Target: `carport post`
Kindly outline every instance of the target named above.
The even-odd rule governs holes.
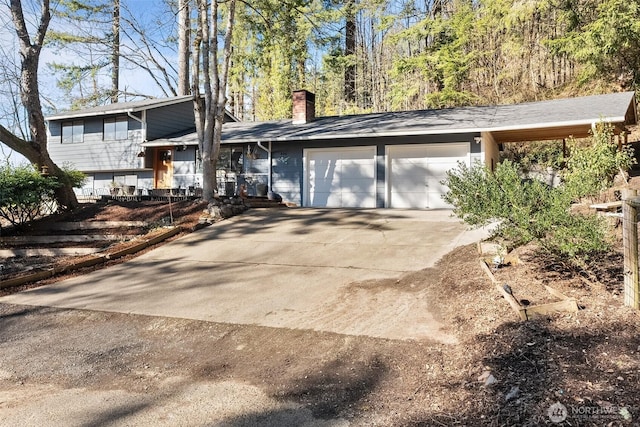
[[[628,189],[623,191],[623,239],[624,261],[624,304],[636,309],[640,309],[640,293],[638,263],[638,214],[637,210],[640,205],[640,198],[637,197],[637,190]]]

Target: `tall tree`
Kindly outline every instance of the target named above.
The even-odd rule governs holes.
[[[67,174],[52,161],[47,150],[47,136],[45,122],[40,99],[40,93],[38,79],[38,71],[40,56],[51,18],[50,0],[42,0],[38,21],[35,25],[35,35],[31,37],[20,0],[10,0],[10,8],[12,19],[19,42],[21,62],[20,79],[20,96],[22,104],[27,112],[30,135],[30,139],[26,140],[15,135],[4,127],[0,125],[0,141],[21,154],[40,169],[44,167],[59,179],[61,186],[57,188],[55,195],[59,206],[63,209],[72,209],[78,206],[78,202]]]
[[[236,0],[212,0],[210,6],[207,0],[196,0],[197,7],[198,23],[193,44],[192,61],[192,92],[194,107],[196,128],[203,169],[203,199],[209,202],[213,201],[217,191],[216,166],[220,147],[222,127],[227,99],[226,95],[230,60],[232,52],[232,41]],[[218,37],[219,20],[226,17],[226,27],[222,36],[222,46],[219,46]],[[220,9],[221,2],[226,5],[225,15]]]
[[[60,0],[59,6],[55,8],[55,16],[58,25],[51,29],[48,34],[48,43],[63,51],[76,53],[72,61],[55,61],[49,64],[50,68],[59,76],[58,85],[70,96],[74,98],[72,108],[101,104],[108,100],[113,103],[118,101],[120,94],[120,48],[121,14],[120,0]]]
[[[111,95],[110,98],[112,103],[117,103],[119,98],[120,63],[120,0],[113,0],[113,6],[112,13],[113,17],[112,22],[112,32],[111,36],[112,40],[111,45],[111,86],[110,91]]]
[[[346,62],[344,72],[344,100],[348,103],[355,103],[356,99],[356,64],[355,60],[356,48],[356,23],[355,0],[346,0],[344,5],[345,23],[345,37],[344,54],[346,58]]]
[[[606,0],[593,3],[588,1],[592,8],[579,7],[581,2],[567,2],[564,17],[570,26],[571,31],[555,39],[553,45],[560,51],[569,55],[585,66],[580,75],[580,80],[584,82],[602,79],[615,83],[625,90],[637,88],[640,84],[640,0]]]
[[[291,91],[306,86],[306,62],[309,56],[308,41],[313,25],[313,15],[317,6],[313,0],[256,0],[249,3],[243,2],[244,7],[238,8],[234,33],[234,56],[230,77],[234,111],[241,111],[237,105],[245,99],[251,99],[248,115],[253,119],[266,120],[291,116]]]
[[[179,40],[178,53],[178,95],[189,95],[189,61],[190,53],[189,49],[190,41],[190,0],[179,0],[178,5],[178,36]]]

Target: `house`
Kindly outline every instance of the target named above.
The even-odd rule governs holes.
[[[46,117],[48,132],[48,149],[53,161],[60,165],[68,165],[85,173],[88,179],[83,188],[78,190],[79,195],[98,195],[109,194],[111,188],[126,186],[144,191],[159,188],[184,188],[197,185],[202,176],[196,172],[197,145],[146,149],[142,143],[173,135],[195,132],[192,96],[183,96],[170,98],[146,100],[113,104],[58,114]],[[232,121],[238,120],[227,112],[225,120]]]
[[[303,206],[317,207],[402,208],[448,208],[440,196],[447,190],[440,184],[447,172],[461,162],[469,164],[477,160],[491,167],[498,163],[501,143],[586,137],[595,123],[605,120],[613,124],[616,134],[622,134],[628,126],[637,123],[635,93],[629,92],[509,105],[452,108],[448,109],[379,113],[334,117],[315,117],[315,95],[305,90],[294,92],[293,119],[264,122],[227,122],[223,127],[222,144],[218,169],[218,183],[220,194],[234,194],[244,185],[250,195],[267,195],[267,188],[281,195],[284,200]],[[198,186],[200,180],[196,137],[193,127],[162,136],[151,134],[152,117],[150,109],[146,114],[147,137],[139,135],[135,150],[119,150],[120,159],[109,158],[109,168],[117,161],[132,165],[128,175],[114,175],[113,179],[124,179],[149,188]],[[85,164],[94,165],[100,161],[86,158],[97,154],[83,149],[74,154],[82,166],[75,164],[68,151],[63,153],[59,130],[57,139],[51,138],[50,149],[55,161],[67,160],[86,172]],[[104,184],[109,176],[95,170],[92,189]],[[142,148],[145,156],[138,159],[139,167],[135,168],[135,151]],[[175,120],[164,115],[160,121],[166,126]],[[109,143],[103,145],[102,155],[107,155]],[[78,111],[77,120],[88,118]]]

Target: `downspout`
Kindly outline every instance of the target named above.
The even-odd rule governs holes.
[[[132,119],[140,123],[141,125],[142,136],[141,141],[139,144],[143,143],[147,141],[147,127],[146,114],[146,110],[142,110],[142,118],[138,118],[129,111],[127,112],[127,116]],[[144,169],[146,164],[145,160],[145,156],[141,156],[140,168]],[[140,153],[146,153],[146,149],[141,146]]]
[[[142,118],[139,118],[134,115],[130,112],[127,112],[127,116],[136,121],[142,124],[142,141],[140,142],[146,142],[147,140],[147,127],[146,114],[146,110],[142,110]]]
[[[270,140],[268,143],[268,148],[267,148],[263,146],[261,141],[257,141],[257,146],[268,153],[268,162],[269,166],[268,173],[268,181],[267,186],[268,184],[267,194],[272,193],[273,193],[272,182],[272,143]]]

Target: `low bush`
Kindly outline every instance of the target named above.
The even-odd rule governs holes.
[[[449,189],[443,198],[454,207],[454,214],[472,226],[483,226],[497,221],[494,237],[511,246],[519,246],[535,240],[555,255],[576,260],[583,259],[610,248],[606,223],[595,216],[572,214],[570,210],[572,195],[564,187],[552,188],[537,180],[524,178],[518,165],[506,159],[497,166],[494,172],[479,164],[469,167],[464,164],[449,172],[444,183]]]
[[[20,225],[48,213],[55,211],[56,207],[54,192],[61,184],[56,176],[43,176],[32,165],[25,165],[15,166],[10,164],[0,165],[0,216],[14,225]],[[65,179],[72,183],[81,185],[85,178],[83,174],[69,169],[65,169]]]
[[[579,144],[574,141],[570,143],[571,153],[562,172],[563,182],[560,187],[553,188],[535,179],[527,179],[524,171],[530,164],[522,165],[507,159],[499,164],[493,173],[479,163],[469,167],[461,163],[458,168],[449,172],[443,184],[450,188],[443,198],[454,207],[454,213],[465,222],[473,226],[482,226],[496,221],[495,237],[505,240],[514,247],[536,240],[553,255],[579,262],[599,253],[611,250],[611,234],[605,221],[595,215],[571,213],[571,203],[583,197],[591,196],[608,189],[619,172],[626,172],[635,162],[633,150],[628,148],[619,149],[613,142],[613,130],[610,124],[600,123],[595,128],[592,136],[586,144]],[[557,150],[551,149],[550,159],[558,159]]]

